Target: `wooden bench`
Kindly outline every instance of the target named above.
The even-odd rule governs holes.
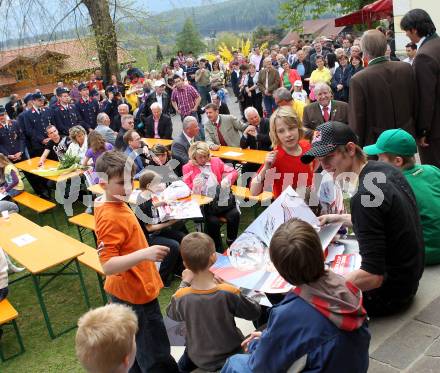
[[[0,302],[0,325],[6,325],[10,324],[13,326],[15,333],[17,339],[20,347],[20,351],[15,354],[6,358],[3,351],[2,345],[0,340],[0,357],[3,362],[13,358],[21,354],[25,351],[23,342],[17,325],[15,320],[18,316],[18,313],[6,298]]]
[[[84,230],[88,230],[92,231],[93,234],[95,230],[95,219],[93,215],[86,213],[82,213],[69,218],[68,220],[70,223],[76,225],[81,242],[83,242],[83,236],[82,234]],[[95,241],[96,244],[96,238],[94,235]]]
[[[82,242],[77,241],[76,239],[63,233],[58,231],[50,226],[46,226],[42,228],[50,232],[55,236],[62,237],[67,240],[70,241],[76,245],[80,245],[81,250],[85,253],[79,256],[78,257],[78,261],[82,264],[96,272],[101,293],[105,305],[107,302],[107,297],[104,290],[103,285],[104,283],[103,278],[105,275],[101,264],[99,258],[98,253],[96,249]]]
[[[258,207],[259,205],[263,206],[266,202],[269,204],[273,197],[273,192],[264,191],[258,195],[255,196],[251,194],[250,189],[246,187],[234,185],[230,187],[232,192],[238,199],[253,201],[256,203],[253,206],[255,218],[258,216]]]
[[[56,227],[56,220],[53,214],[53,209],[57,206],[55,203],[46,200],[36,195],[23,191],[23,192],[14,197],[12,197],[13,201],[20,205],[24,206],[32,210],[38,214],[38,217],[41,225],[41,214],[48,212],[52,212],[53,221]]]

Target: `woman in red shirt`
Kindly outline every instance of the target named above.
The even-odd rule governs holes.
[[[281,107],[272,114],[270,121],[270,135],[274,150],[268,153],[266,157],[265,162],[260,168],[251,183],[250,189],[252,195],[258,195],[264,190],[272,190],[275,198],[279,196],[285,188],[290,185],[295,189],[308,187],[312,185],[313,173],[313,165],[306,165],[302,163],[300,159],[303,154],[310,149],[310,143],[303,139],[303,131],[300,120],[298,118],[290,107]]]

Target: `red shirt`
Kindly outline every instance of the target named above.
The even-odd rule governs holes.
[[[268,185],[271,185],[267,183],[273,183],[272,191],[276,199],[282,192],[282,191],[290,185],[295,189],[297,188],[298,184],[303,187],[305,182],[306,186],[312,186],[313,172],[313,163],[307,164],[303,164],[300,159],[303,154],[308,151],[311,147],[310,143],[306,140],[300,140],[299,144],[302,150],[301,155],[297,156],[293,156],[286,153],[284,149],[280,146],[276,146],[274,150],[278,151],[273,167],[266,172],[264,184],[265,190]],[[258,171],[258,174],[264,166],[263,164]],[[298,183],[298,175],[303,174],[300,177]]]

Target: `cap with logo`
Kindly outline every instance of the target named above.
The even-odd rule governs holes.
[[[33,100],[33,95],[30,93],[28,93],[24,96],[23,101],[26,105],[29,101]]]
[[[409,133],[402,129],[391,129],[383,132],[378,138],[375,144],[363,147],[364,152],[368,155],[376,155],[385,153],[389,153],[401,156],[413,156],[417,151],[417,147],[415,139]]]
[[[56,95],[59,96],[64,93],[70,93],[70,90],[68,88],[64,87],[57,87],[56,90]]]
[[[301,80],[297,80],[294,82],[294,86],[297,87],[301,87],[303,85]]]
[[[88,89],[87,85],[84,83],[80,83],[78,86],[78,90],[80,91],[86,89]]]
[[[43,99],[43,100],[45,99],[44,95],[40,92],[37,92],[33,94],[32,97],[33,100],[38,100]]]
[[[318,126],[314,132],[311,149],[302,155],[301,161],[306,164],[311,162],[317,157],[323,157],[333,152],[340,145],[345,145],[350,142],[357,144],[358,140],[356,135],[353,131],[347,124],[334,121],[329,121]]]

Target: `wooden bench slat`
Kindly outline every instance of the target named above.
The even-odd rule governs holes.
[[[48,201],[36,195],[24,191],[18,195],[12,198],[15,202],[28,208],[29,208],[38,213],[42,213],[56,207],[56,204],[50,201]]]
[[[93,215],[86,213],[83,213],[76,215],[68,219],[69,222],[75,225],[94,231],[95,229],[95,219]]]
[[[0,325],[7,323],[17,318],[18,317],[18,313],[12,305],[8,300],[9,299],[5,299],[0,302]]]
[[[232,185],[231,188],[232,192],[236,197],[244,199],[252,200],[260,202],[267,200],[271,200],[273,197],[273,193],[271,192],[265,191],[258,195],[257,196],[251,195],[250,190],[251,189],[241,186]]]

